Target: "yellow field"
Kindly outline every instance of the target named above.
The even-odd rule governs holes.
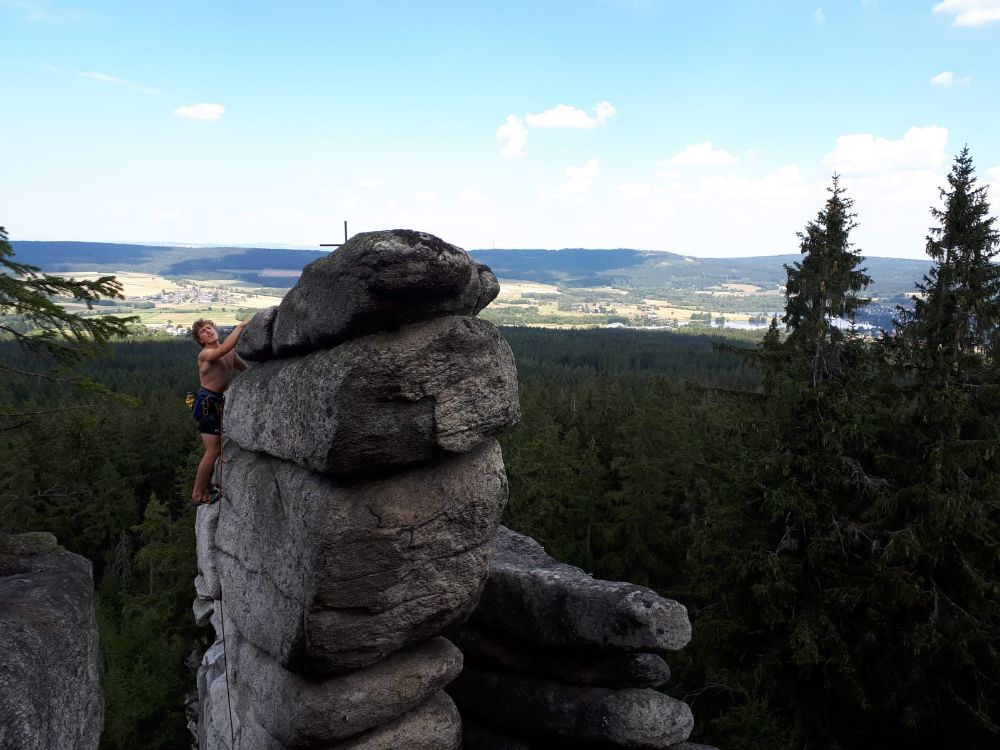
[[[539,294],[560,294],[556,286],[538,283],[517,281],[501,281],[498,300],[501,301],[505,298],[520,298],[526,295]]]
[[[65,275],[76,280],[94,280],[102,276],[114,275],[123,286],[125,295],[138,297],[156,294],[164,290],[169,291],[177,291],[183,288],[176,283],[163,277],[145,273],[119,272],[98,273],[77,273]]]
[[[686,308],[682,308],[673,306],[668,302],[660,300],[648,299],[645,302],[645,306],[655,308],[656,313],[661,317],[671,318],[681,321],[690,321],[692,315],[697,311]],[[734,321],[748,321],[750,316],[748,314],[732,313],[717,313],[723,315],[729,320]],[[632,307],[623,305],[621,308]]]

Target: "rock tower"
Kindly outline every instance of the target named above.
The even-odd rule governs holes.
[[[495,432],[519,420],[516,373],[510,349],[491,324],[474,317],[500,290],[493,273],[462,250],[425,233],[399,230],[359,234],[338,250],[306,267],[300,280],[277,307],[256,316],[243,333],[238,352],[257,364],[236,380],[227,395],[220,504],[199,509],[196,617],[213,625],[220,639],[205,655],[199,675],[199,747],[256,750],[308,747],[448,749],[461,746],[461,721],[452,700],[441,690],[462,671],[462,653],[439,633],[471,615],[486,580],[493,540],[507,499],[507,485]]]
[[[457,248],[423,232],[395,230],[357,235],[337,251],[309,265],[280,305],[258,314],[243,333],[237,351],[256,365],[237,379],[227,395],[220,503],[199,509],[195,616],[218,634],[198,670],[198,740],[201,750],[312,748],[407,750],[521,750],[562,747],[684,748],[692,723],[689,707],[654,690],[670,676],[661,652],[681,648],[691,636],[685,608],[644,588],[599,580],[549,558],[535,541],[498,526],[507,498],[507,481],[495,433],[518,422],[517,380],[512,352],[491,324],[475,317],[500,291],[494,273]]]

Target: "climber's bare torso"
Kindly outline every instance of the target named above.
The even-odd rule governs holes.
[[[234,370],[246,370],[246,364],[233,350],[220,356],[211,358],[215,351],[206,348],[200,354],[198,360],[199,380],[202,387],[217,393],[223,393],[228,387],[232,379]]]
[[[247,365],[233,349],[245,323],[240,323],[230,336],[231,341],[222,346],[218,340],[218,333],[214,325],[208,324],[201,327],[198,332],[198,340],[203,346],[198,358],[198,365],[200,385],[207,389],[220,394],[227,389],[232,379],[234,370],[246,370]]]

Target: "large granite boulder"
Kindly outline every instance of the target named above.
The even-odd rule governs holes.
[[[347,484],[280,459],[239,449],[230,441],[224,450],[227,470],[221,514],[215,539],[216,559],[225,593],[225,614],[250,641],[272,655],[283,667],[307,673],[326,673],[364,667],[407,645],[431,638],[449,625],[464,620],[476,605],[488,567],[491,545],[508,493],[499,446],[492,438],[474,450],[377,480]]]
[[[658,687],[670,680],[670,668],[659,654],[606,652],[599,650],[570,650],[551,647],[543,647],[494,634],[467,624],[454,630],[449,636],[472,664],[543,677],[570,684],[620,688],[633,687],[637,688]]]
[[[626,747],[662,750],[687,739],[693,727],[693,717],[687,704],[650,689],[613,689],[575,686],[535,678],[496,674],[466,667],[459,678],[450,686],[449,691],[461,709],[515,730],[544,732],[588,742],[604,742]]]
[[[7,750],[96,750],[103,725],[103,698],[100,683],[100,658],[93,598],[93,581],[90,561],[60,548],[51,534],[40,533],[11,536],[0,534],[0,748]]]
[[[397,331],[353,340],[327,351],[258,365],[238,378],[227,393],[226,435],[244,448],[281,457],[313,470],[344,477],[361,475],[469,450],[500,429],[519,421],[516,369],[510,348],[491,324],[473,317],[446,317],[411,325]]]
[[[400,651],[365,669],[322,679],[300,675],[284,669],[268,655],[244,640],[239,645],[239,672],[242,682],[247,688],[250,709],[258,723],[273,737],[290,746],[314,746],[333,742],[390,722],[416,708],[458,676],[462,666],[462,653],[445,639],[439,637]]]
[[[419,706],[387,723],[350,737],[330,743],[308,745],[313,750],[460,750],[462,737],[461,720],[454,704],[445,693],[439,691]],[[306,746],[288,746],[270,734],[251,712],[236,733],[236,750],[288,750],[294,747]],[[213,750],[231,750],[232,744],[228,736],[221,732],[211,740]]]
[[[297,284],[288,292],[275,312],[256,316],[246,330],[237,352],[246,359],[260,361],[276,357],[288,357],[335,346],[347,340],[395,328],[406,323],[449,315],[475,315],[495,298],[500,288],[490,268],[474,262],[464,250],[426,233],[409,230],[390,230],[358,234],[332,253],[306,266]]]
[[[570,648],[601,648],[610,650],[649,651],[679,650],[690,641],[691,629],[686,607],[647,588],[627,583],[594,579],[578,568],[558,562],[546,554],[540,544],[531,538],[501,527],[497,534],[489,578],[473,618],[474,622],[486,629],[503,632],[537,645]]]

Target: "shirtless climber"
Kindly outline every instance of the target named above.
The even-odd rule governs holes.
[[[209,504],[218,500],[218,492],[212,485],[215,463],[221,453],[221,441],[224,394],[232,379],[234,370],[244,371],[248,367],[234,349],[245,326],[250,319],[240,322],[221,345],[216,327],[212,321],[203,319],[195,322],[191,328],[193,339],[203,348],[198,357],[200,387],[196,395],[193,411],[204,446],[205,452],[199,464],[192,493],[192,504]]]

